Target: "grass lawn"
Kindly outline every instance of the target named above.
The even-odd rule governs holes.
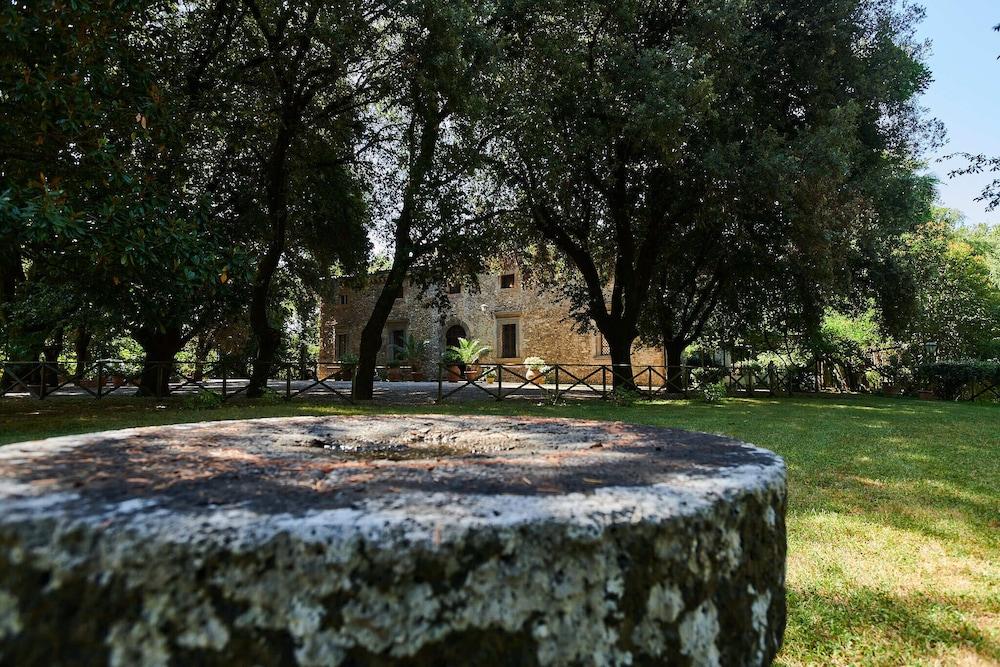
[[[553,407],[511,402],[399,408],[390,411],[537,415],[619,420],[728,434],[768,448],[784,456],[789,466],[789,619],[780,664],[1000,665],[1000,407],[869,398],[809,399],[730,399],[718,406],[694,402],[644,403],[626,408],[594,403]],[[0,400],[0,444],[69,433],[174,422],[290,415],[359,414],[387,411],[321,403],[303,403],[231,406],[215,410],[191,410],[173,401],[52,399],[45,401]]]

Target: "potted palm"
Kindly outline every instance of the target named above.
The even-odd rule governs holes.
[[[533,356],[524,359],[523,363],[526,369],[525,379],[535,384],[542,384],[545,375],[548,371],[545,361],[541,357]]]
[[[426,380],[426,376],[424,372],[424,363],[426,352],[427,342],[419,340],[411,336],[407,336],[403,351],[403,358],[411,370],[411,379],[418,382]]]
[[[459,345],[449,347],[461,362],[464,366],[464,374],[466,379],[470,381],[474,381],[478,379],[481,374],[481,368],[479,361],[481,357],[490,352],[491,348],[487,346],[482,345],[478,339],[471,339],[459,338]]]
[[[354,373],[358,362],[358,357],[355,355],[350,353],[346,353],[341,356],[339,363],[341,368],[337,374],[337,379],[343,381],[349,381],[353,380]]]
[[[462,377],[462,363],[456,352],[452,348],[448,348],[442,356],[442,364],[446,367],[447,373],[447,382],[458,382]]]

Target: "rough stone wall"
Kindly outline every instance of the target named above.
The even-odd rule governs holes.
[[[401,299],[397,300],[383,333],[383,348],[379,358],[380,364],[388,361],[391,347],[390,331],[402,328],[410,335],[427,342],[429,363],[433,364],[444,352],[446,330],[456,324],[464,328],[468,337],[478,339],[493,350],[482,361],[516,364],[531,356],[541,357],[548,362],[583,366],[610,364],[610,356],[600,354],[597,334],[575,332],[567,303],[530,285],[522,284],[521,274],[517,271],[514,288],[501,289],[499,272],[479,275],[479,292],[473,292],[463,285],[460,293],[449,295],[450,309],[443,313],[428,305],[426,297],[422,299],[417,288],[407,286]],[[357,354],[362,330],[373,308],[382,284],[380,280],[373,280],[361,290],[339,285],[333,302],[323,303],[321,310],[321,358],[325,361],[336,360],[336,334],[347,334],[350,353]],[[520,327],[517,357],[500,359],[501,346],[499,325],[500,321],[516,321]],[[635,347],[632,362],[637,366],[661,366],[665,363],[662,348]],[[347,304],[340,304],[340,294],[347,295]]]

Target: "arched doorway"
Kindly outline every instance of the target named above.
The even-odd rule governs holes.
[[[463,326],[457,324],[450,327],[446,330],[445,338],[446,346],[450,347],[453,346],[458,346],[459,342],[459,338],[467,338],[467,332]]]

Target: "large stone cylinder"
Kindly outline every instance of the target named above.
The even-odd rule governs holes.
[[[775,454],[725,437],[633,425],[524,418],[415,416],[304,418],[207,423],[136,429],[0,447],[0,665],[639,665],[643,664],[760,665],[769,663],[780,647],[785,621],[785,467]]]

